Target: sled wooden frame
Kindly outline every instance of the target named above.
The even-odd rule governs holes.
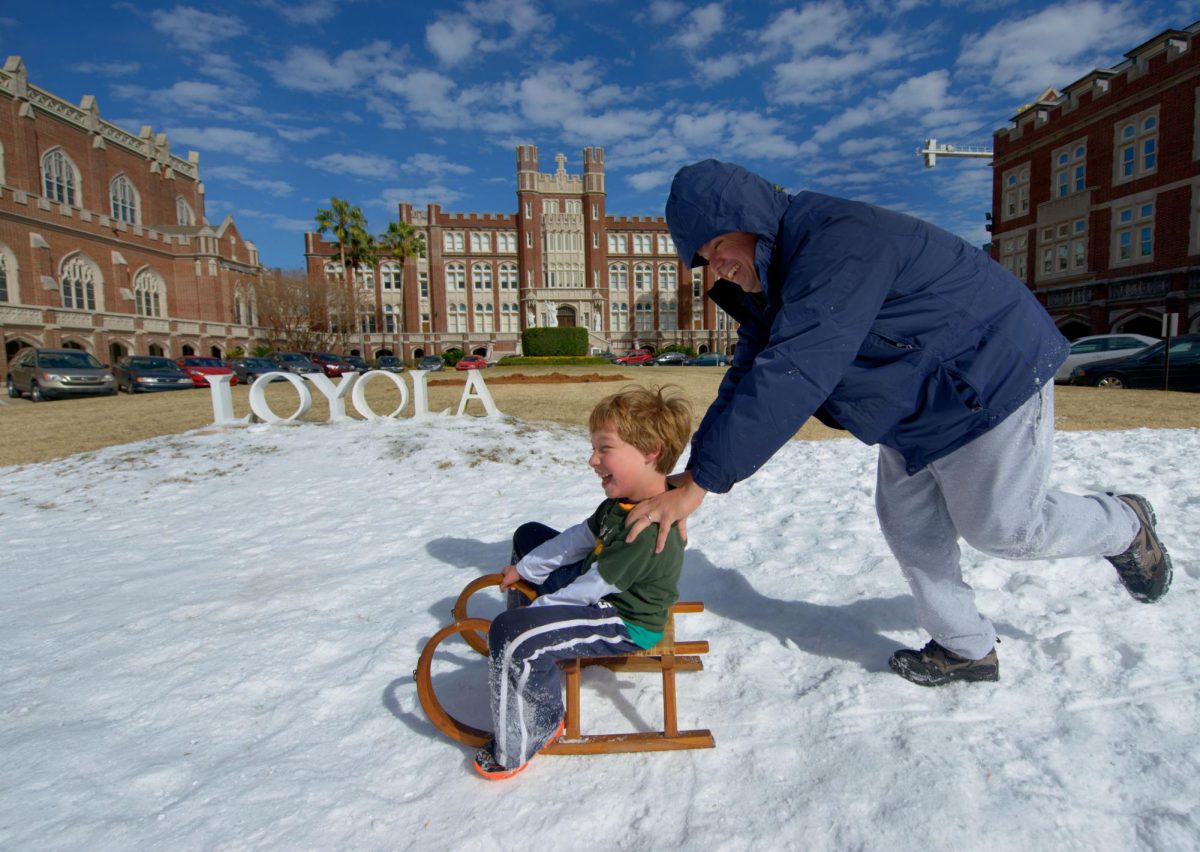
[[[708,641],[678,641],[675,637],[675,615],[705,611],[702,602],[679,602],[670,609],[662,641],[651,648],[629,654],[610,657],[577,658],[561,662],[566,684],[566,708],[564,732],[558,739],[541,750],[540,754],[590,754],[677,750],[716,747],[710,730],[678,730],[675,674],[679,671],[698,671],[704,668],[699,656],[708,652]],[[583,666],[601,665],[618,672],[661,672],[663,687],[663,728],[657,731],[616,734],[581,734],[580,675]],[[431,674],[434,652],[445,639],[459,633],[477,653],[487,655],[486,636],[491,621],[467,616],[467,601],[478,590],[498,586],[501,574],[489,574],[472,581],[459,596],[452,611],[455,621],[440,630],[426,643],[414,674],[420,702],[428,717],[438,729],[453,739],[473,747],[481,746],[491,734],[460,721],[447,712],[438,700],[433,688]],[[535,589],[520,581],[515,587],[529,599],[536,597]]]

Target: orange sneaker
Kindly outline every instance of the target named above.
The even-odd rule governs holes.
[[[503,780],[514,776],[522,771],[529,765],[529,761],[511,769],[505,767],[498,762],[494,755],[495,738],[490,738],[476,753],[473,764],[475,770],[484,778],[491,781]],[[546,745],[555,741],[563,734],[565,727],[565,719],[560,721],[556,731],[547,741]]]

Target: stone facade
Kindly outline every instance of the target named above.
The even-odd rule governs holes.
[[[64,346],[86,350],[108,364],[127,354],[222,355],[230,348],[255,346],[253,285],[263,273],[256,248],[242,236],[229,216],[215,228],[207,222],[197,153],[183,159],[171,154],[166,137],[145,126],[137,136],[102,119],[95,99],[87,95],[77,107],[28,82],[22,59],[10,56],[0,74],[0,326],[5,362],[24,346]]]
[[[1178,333],[1200,333],[1200,25],[1199,21],[1183,30],[1167,30],[1128,52],[1126,61],[1111,69],[1097,69],[1059,92],[1052,90],[1014,115],[1011,126],[994,133],[993,256],[1031,286],[1068,338],[1121,331],[1160,336],[1164,313],[1178,314]]]
[[[421,210],[400,203],[399,218],[415,227],[426,243],[426,257],[403,262],[381,257],[375,269],[360,269],[358,286],[373,291],[383,309],[382,318],[356,335],[354,355],[397,354],[409,359],[454,348],[496,357],[520,352],[520,332],[532,326],[565,325],[587,327],[592,352],[620,352],[643,346],[656,350],[671,344],[687,345],[698,351],[731,350],[735,339],[731,322],[702,295],[714,281],[708,269],[689,270],[678,261],[664,218],[610,216],[606,208],[604,149],[583,149],[583,174],[568,174],[565,155],[558,154],[554,173],[540,173],[538,148],[524,144],[516,148],[517,206],[516,213],[448,213],[434,203]],[[316,233],[304,235],[308,274],[340,277],[335,246]]]

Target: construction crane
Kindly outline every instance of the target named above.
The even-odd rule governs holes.
[[[992,148],[973,146],[958,146],[944,143],[939,145],[936,139],[931,138],[926,140],[924,148],[917,149],[916,153],[924,158],[924,164],[926,168],[933,168],[939,155],[945,157],[972,158],[990,159],[993,155]]]

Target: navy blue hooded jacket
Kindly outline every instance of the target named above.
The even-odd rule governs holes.
[[[991,429],[1042,387],[1065,359],[1069,346],[1028,288],[978,248],[921,220],[870,205],[809,192],[788,195],[760,177],[736,165],[707,160],[681,169],[674,179],[666,209],[668,225],[681,259],[692,267],[703,264],[696,251],[715,236],[733,231],[757,235],[755,265],[764,293],[747,294],[731,282],[717,281],[709,296],[741,325],[733,362],[693,438],[688,467],[696,484],[718,494],[757,471],[814,413],[830,425],[840,425],[865,443],[886,445],[903,454],[910,475]]]

